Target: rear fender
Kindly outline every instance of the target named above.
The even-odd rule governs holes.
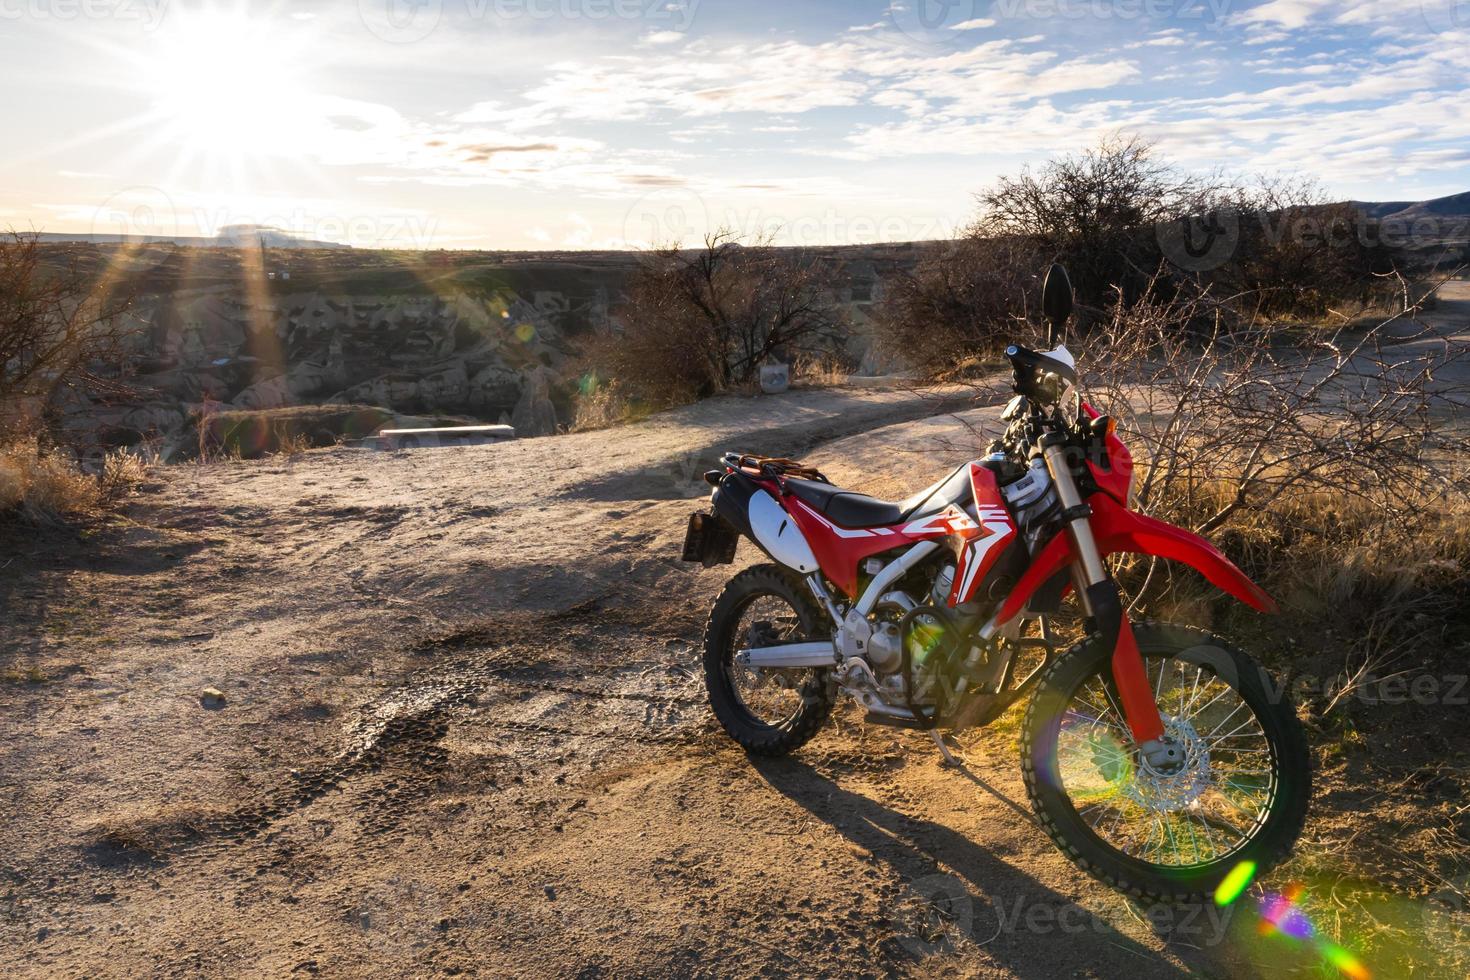
[[[773,559],[782,565],[804,575],[817,571],[819,566],[808,541],[796,523],[772,493],[759,482],[738,471],[732,471],[724,476],[712,495],[712,502],[717,512],[754,542]]]
[[[1128,510],[1104,494],[1094,494],[1089,501],[1093,511],[1090,522],[1099,550],[1104,556],[1116,553],[1143,554],[1180,562],[1192,566],[1215,586],[1262,612],[1275,613],[1278,607],[1274,600],[1206,539],[1176,526]],[[1059,532],[1043,547],[996,614],[994,621],[998,627],[1016,618],[1039,588],[1076,558],[1070,535]]]

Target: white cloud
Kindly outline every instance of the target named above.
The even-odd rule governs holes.
[[[1236,18],[1239,23],[1276,25],[1289,30],[1298,30],[1315,22],[1344,25],[1357,25],[1393,21],[1406,17],[1431,17],[1437,8],[1453,8],[1457,0],[1350,0],[1270,0],[1264,4],[1241,11]]]

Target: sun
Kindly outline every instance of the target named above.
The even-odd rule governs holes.
[[[181,153],[228,159],[253,156],[286,156],[298,150],[313,98],[306,83],[303,59],[271,21],[256,20],[237,13],[214,11],[185,14],[181,11],[167,22],[137,60],[136,87],[152,98],[150,116],[156,126],[155,139],[177,147]]]

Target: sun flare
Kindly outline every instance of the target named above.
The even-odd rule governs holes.
[[[204,13],[177,19],[161,32],[148,57],[140,63],[138,85],[154,99],[152,114],[159,128],[159,137],[186,152],[217,157],[284,156],[299,148],[298,138],[305,108],[311,101],[300,58],[265,22],[227,13]]]

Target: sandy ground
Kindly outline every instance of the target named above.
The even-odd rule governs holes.
[[[930,482],[997,411],[989,404],[956,420],[940,396],[879,387],[709,401],[618,430],[495,445],[388,453],[339,448],[278,460],[171,469],[119,522],[86,532],[7,538],[0,553],[0,717],[0,974],[32,976],[368,976],[477,975],[1158,977],[1281,975],[1311,963],[1259,946],[1250,924],[1220,909],[1138,909],[1073,869],[1031,822],[1007,725],[962,737],[963,770],[945,769],[923,735],[862,727],[852,709],[792,759],[754,762],[722,736],[704,705],[696,648],[709,604],[732,569],[700,570],[677,561],[686,516],[707,490],[698,475],[725,448],[808,455],[838,480],[894,496]],[[224,692],[223,706],[200,700],[209,686]]]

